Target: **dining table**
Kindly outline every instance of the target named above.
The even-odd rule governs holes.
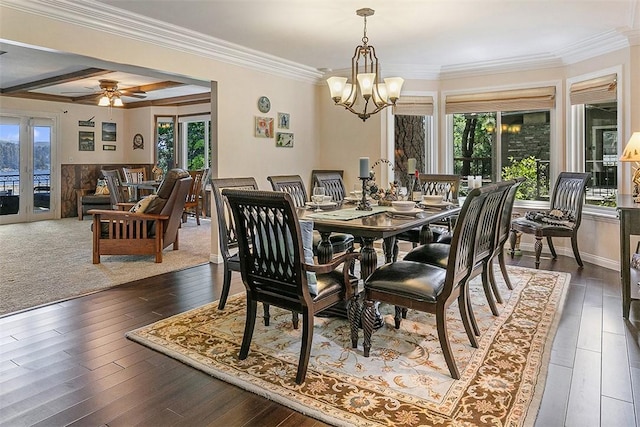
[[[329,239],[332,232],[346,233],[354,236],[356,241],[361,244],[360,273],[363,281],[377,268],[378,260],[374,245],[375,240],[382,239],[386,263],[395,261],[398,253],[396,236],[401,233],[416,228],[421,228],[421,243],[427,243],[431,237],[429,224],[457,215],[460,211],[459,204],[444,203],[433,205],[425,205],[417,204],[416,207],[406,212],[398,211],[390,206],[371,206],[371,210],[358,210],[354,204],[343,203],[330,206],[318,212],[314,207],[297,209],[299,218],[313,221],[314,227],[321,235],[321,241],[318,247],[318,262],[326,264],[333,256],[332,246]]]
[[[162,181],[153,180],[144,180],[146,181],[130,182],[122,182],[123,185],[131,189],[131,201],[139,201],[138,194],[140,189],[151,190],[155,194]]]

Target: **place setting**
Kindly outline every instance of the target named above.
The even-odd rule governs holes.
[[[339,205],[338,203],[333,201],[331,195],[326,195],[324,187],[317,186],[313,188],[313,193],[311,198],[311,202],[305,202],[305,206],[309,209],[313,209],[315,213],[316,212],[321,212],[325,210],[331,210],[336,209]]]

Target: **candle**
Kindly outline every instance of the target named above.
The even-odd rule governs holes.
[[[416,159],[414,158],[409,158],[408,161],[407,173],[410,174],[414,174],[416,169]]]
[[[367,157],[361,157],[359,160],[359,177],[362,178],[368,178],[369,176],[369,158]]]
[[[482,176],[478,175],[479,176],[475,176],[475,179],[474,188],[478,188],[482,187]]]
[[[475,179],[473,175],[469,175],[468,177],[467,175],[467,185],[469,190],[471,190],[475,188],[475,183],[474,185]]]

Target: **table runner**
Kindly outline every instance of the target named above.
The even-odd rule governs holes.
[[[339,220],[343,220],[345,221],[373,215],[389,210],[392,207],[384,206],[372,206],[372,211],[356,210],[356,208],[341,209],[333,211],[317,212],[307,214],[306,217],[314,219]]]

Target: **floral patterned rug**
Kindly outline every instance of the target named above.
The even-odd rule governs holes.
[[[570,278],[570,274],[515,267],[508,267],[514,290],[507,290],[498,269],[496,275],[503,300],[498,318],[491,314],[478,277],[471,284],[472,306],[481,330],[478,350],[471,347],[464,331],[456,303],[451,306],[448,314],[449,336],[461,377],[459,381],[451,378],[440,348],[433,315],[410,310],[399,331],[393,328],[393,307],[383,304],[380,308],[386,324],[372,335],[371,358],[362,357],[362,337],[358,349],[351,349],[349,327],[346,319],[316,317],[311,358],[306,380],[302,385],[295,384],[301,332],[292,328],[291,313],[271,307],[271,325],[266,328],[258,318],[248,359],[241,361],[237,357],[242,339],[245,320],[245,294],[232,296],[223,311],[219,311],[215,302],[128,333],[128,337],[214,376],[330,424],[342,426],[417,426],[430,425],[447,426],[474,425],[511,426],[532,425],[540,402],[551,345]]]

